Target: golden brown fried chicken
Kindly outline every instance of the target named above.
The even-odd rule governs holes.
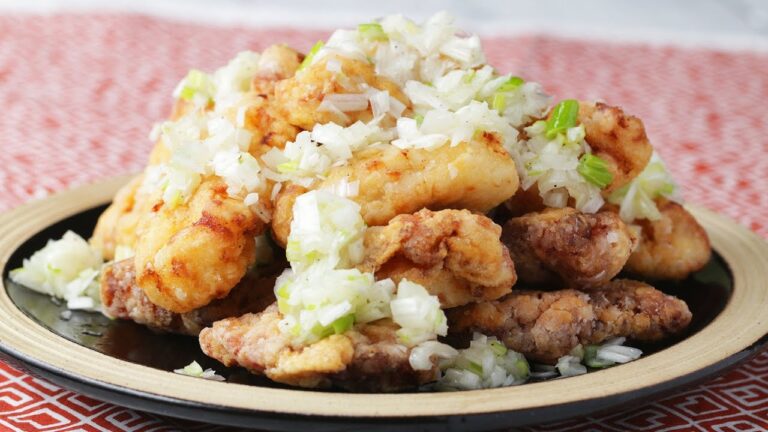
[[[166,205],[158,205],[151,213],[144,215],[137,229],[138,239],[135,250],[136,281],[152,303],[174,312],[183,313],[202,307],[215,299],[224,298],[244,275],[255,258],[255,237],[263,232],[264,222],[240,199],[228,196],[226,184],[218,178],[210,177],[203,181],[188,202],[173,208]]]
[[[411,104],[398,85],[386,78],[376,74],[374,64],[340,56],[328,56],[307,67],[292,78],[278,82],[275,87],[275,101],[281,116],[291,124],[309,131],[316,124],[334,122],[342,126],[348,126],[358,120],[367,121],[371,119],[371,112],[367,105],[358,111],[335,112],[320,105],[329,95],[346,94],[364,94],[367,87],[386,91],[406,106]],[[342,72],[330,71],[327,62],[337,62]]]
[[[244,116],[244,126],[253,135],[249,152],[256,157],[272,147],[283,147],[287,141],[295,139],[299,129],[285,121],[278,113],[274,105],[272,92],[275,82],[293,76],[299,66],[301,55],[294,50],[283,45],[275,45],[266,49],[260,57],[258,67],[254,74],[250,93],[243,102],[247,107]],[[116,245],[135,248],[137,226],[140,218],[150,213],[153,206],[159,205],[148,194],[139,192],[144,175],[140,175],[118,191],[111,206],[107,208],[98,221],[91,243],[96,248],[101,251],[105,259],[113,259]],[[168,161],[171,154],[170,150],[160,138],[150,154],[149,165],[157,165]],[[175,102],[170,119],[175,121],[196,108],[192,103],[180,99]],[[232,112],[224,113],[236,118],[238,108],[232,108]]]
[[[652,147],[646,135],[642,121],[636,117],[626,114],[619,108],[602,103],[580,102],[578,120],[584,125],[586,134],[585,138],[591,148],[593,153],[608,162],[609,168],[613,175],[613,181],[604,189],[604,193],[608,194],[626,184],[638,175],[648,163],[653,151]]]
[[[349,198],[361,205],[361,215],[369,226],[385,225],[394,217],[400,214],[409,214],[424,208],[435,210],[447,208],[460,208],[481,213],[485,213],[511,197],[518,188],[519,181],[514,162],[499,143],[494,134],[486,133],[469,143],[462,143],[454,147],[445,146],[432,150],[420,149],[404,150],[391,146],[361,150],[347,165],[333,168],[327,178],[314,187],[321,188],[343,181],[359,181],[359,195]],[[292,219],[292,206],[295,198],[305,192],[305,188],[288,186],[276,198],[272,229],[278,242],[285,246]]]
[[[636,244],[636,240],[629,229],[621,220],[616,213],[604,212],[593,214],[585,214],[571,208],[551,209],[510,219],[503,227],[502,241],[509,249],[510,254],[516,266],[521,282],[533,284],[553,284],[585,289],[598,287],[608,282],[622,270]]]
[[[646,135],[643,123],[639,118],[626,114],[619,108],[599,102],[595,103],[581,101],[579,105],[578,122],[585,126],[585,139],[592,149],[592,153],[606,161],[614,179],[602,192],[606,197],[612,192],[628,183],[640,174],[650,160],[653,149]],[[526,190],[521,189],[505,204],[514,217],[546,208],[535,184]],[[575,205],[574,199],[570,199],[569,206]]]
[[[508,347],[523,354],[531,360],[552,364],[579,344],[597,344],[614,337],[627,337],[637,341],[652,342],[680,333],[690,324],[691,314],[685,302],[675,297],[667,295],[645,283],[629,280],[616,280],[600,289],[587,292],[568,290],[546,292],[517,290],[501,300],[470,305],[446,311],[449,319],[449,332],[461,334],[475,331],[498,337]]]
[[[435,212],[425,209],[411,215],[400,215],[391,220],[386,226],[369,228],[364,235],[365,259],[358,267],[361,271],[375,273],[377,279],[391,278],[397,283],[404,278],[424,286],[433,295],[437,295],[444,309],[482,300],[494,300],[510,292],[516,280],[515,268],[508,252],[500,240],[501,228],[485,216],[473,214],[466,210],[444,210]]]
[[[117,246],[122,246],[133,249],[136,241],[136,228],[141,215],[149,211],[148,202],[144,197],[139,195],[139,190],[144,178],[142,174],[133,179],[119,190],[115,196],[113,202],[99,217],[90,242],[91,246],[101,252],[103,258],[107,260],[113,260]]]
[[[159,331],[197,336],[202,329],[221,319],[246,313],[262,311],[275,301],[273,290],[275,275],[261,277],[255,274],[247,274],[225,299],[216,300],[199,309],[180,314],[169,311],[152,303],[136,283],[133,259],[127,259],[108,265],[104,270],[101,281],[101,296],[104,313],[111,318],[127,319]]]
[[[711,255],[711,248],[706,231],[702,228],[691,214],[680,205],[671,201],[662,199],[657,201],[657,206],[661,214],[661,219],[656,221],[640,220],[635,221],[642,229],[638,246],[629,258],[625,268],[629,272],[645,278],[664,280],[678,280],[685,279],[689,274],[702,268],[709,262]]]
[[[219,321],[202,331],[199,338],[201,347],[204,353],[228,366],[239,365],[257,374],[263,374],[277,382],[307,388],[326,388],[334,386],[354,391],[395,391],[414,387],[435,380],[437,368],[426,371],[414,371],[409,364],[410,349],[398,343],[395,331],[399,327],[387,319],[357,326],[341,335],[333,335],[307,346],[293,346],[289,337],[283,334],[278,327],[281,316],[275,304],[262,312]]]
[[[258,61],[257,70],[253,78],[251,86],[252,91],[261,95],[269,95],[273,93],[276,82],[293,77],[299,67],[304,55],[289,47],[283,44],[277,44],[266,48],[261,54]]]

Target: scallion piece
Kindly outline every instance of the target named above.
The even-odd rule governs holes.
[[[611,366],[615,364],[614,362],[601,360],[597,358],[597,352],[600,347],[596,345],[587,345],[584,349],[584,364],[591,368],[603,368]]]
[[[382,27],[379,23],[365,23],[358,25],[358,33],[363,39],[375,41],[384,41],[388,40],[388,38]]]
[[[481,377],[483,376],[483,369],[482,365],[472,361],[470,361],[467,370]]]
[[[586,180],[602,189],[611,183],[613,179],[613,174],[609,171],[607,162],[601,158],[592,154],[586,153],[580,159],[577,168],[578,173]]]
[[[502,356],[506,354],[508,350],[503,344],[497,341],[491,341],[490,346],[496,356]]]
[[[572,99],[568,99],[562,101],[555,106],[547,122],[546,134],[547,138],[551,139],[555,138],[557,134],[565,132],[569,128],[576,126],[579,109],[578,101]]]
[[[351,328],[355,320],[355,314],[350,314],[337,319],[330,324],[335,334],[341,334],[345,332]]]
[[[417,126],[421,126],[424,120],[424,116],[420,114],[416,114],[414,115],[414,119],[416,122]]]
[[[210,77],[206,73],[196,69],[191,69],[188,73],[184,80],[183,86],[178,94],[178,97],[186,101],[191,101],[198,92],[209,96],[215,93],[215,87]]]
[[[526,377],[530,375],[530,367],[527,361],[523,358],[524,359],[518,360],[515,364],[515,374],[518,378],[522,378]]]
[[[506,106],[506,98],[503,92],[497,92],[496,94],[495,92],[492,102],[492,109],[496,110],[497,112],[501,114]]]
[[[521,78],[516,76],[512,76],[503,84],[498,88],[498,92],[509,92],[515,90],[526,82]]]
[[[310,50],[302,62],[297,70],[299,71],[303,69],[311,64],[314,57],[324,45],[324,41],[318,41]]]

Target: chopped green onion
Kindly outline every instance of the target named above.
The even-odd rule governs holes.
[[[555,138],[558,134],[563,132],[572,127],[576,126],[579,109],[578,101],[571,99],[561,101],[555,106],[547,122],[546,136],[550,139]]]
[[[355,320],[355,314],[350,314],[337,319],[331,325],[335,334],[341,334],[345,332],[351,328]]]
[[[297,70],[298,72],[311,64],[314,57],[324,45],[324,41],[318,41],[310,50],[302,62]]]
[[[601,158],[592,154],[586,153],[580,159],[577,168],[578,173],[581,174],[584,179],[602,189],[611,183],[613,179],[613,174],[609,171],[607,162]]]
[[[476,71],[473,69],[474,70],[470,70],[463,78],[463,82],[467,84],[471,83],[473,81],[476,74]]]
[[[323,339],[335,333],[333,327],[329,326],[324,327],[318,323],[311,329],[311,333],[319,339]]]
[[[497,341],[493,341],[489,344],[494,354],[498,356],[502,356],[506,354],[508,350],[503,344]]]
[[[471,361],[470,361],[468,365],[467,370],[468,370],[473,373],[482,377],[483,375],[483,367],[479,364],[475,362]]]
[[[526,82],[522,78],[515,76],[513,76],[498,88],[498,92],[508,92],[516,90],[516,89]]]
[[[186,101],[191,101],[197,93],[205,94],[210,99],[215,92],[215,87],[209,75],[197,69],[191,69],[184,79],[184,83],[178,95],[178,97]]]
[[[285,162],[278,165],[277,168],[279,173],[288,173],[295,172],[298,168],[298,162],[294,161],[288,161],[290,162]]]
[[[615,363],[610,361],[601,360],[597,358],[597,352],[600,346],[594,345],[589,345],[584,348],[584,364],[591,368],[603,368],[615,365]]]
[[[530,367],[528,363],[525,359],[526,358],[522,358],[515,363],[515,368],[516,376],[521,378],[526,377],[530,374]]]
[[[505,93],[498,92],[494,94],[492,102],[492,109],[496,110],[498,113],[502,113],[504,109],[506,106],[506,98],[504,94]]]
[[[358,33],[363,39],[375,41],[384,41],[388,40],[388,37],[379,23],[366,23],[358,25]]]
[[[421,126],[422,122],[423,124],[424,116],[420,114],[415,114],[413,118],[417,121],[416,122],[417,126]]]

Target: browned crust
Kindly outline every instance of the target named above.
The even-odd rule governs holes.
[[[522,353],[532,360],[553,364],[560,357],[567,354],[578,344],[598,344],[610,338],[623,336],[638,341],[656,341],[683,332],[690,322],[691,314],[685,302],[675,297],[667,295],[645,283],[629,280],[616,280],[601,289],[585,292],[573,290],[550,291],[516,291],[501,300],[470,305],[448,311],[449,331],[454,334],[465,334],[475,331],[499,337],[510,348]]]

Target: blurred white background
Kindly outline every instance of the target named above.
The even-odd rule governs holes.
[[[396,0],[378,1],[344,0],[333,1],[293,0],[270,1],[260,0],[161,0],[147,1],[125,0],[0,0],[0,12],[48,13],[65,12],[124,12],[143,13],[179,20],[202,22],[219,25],[269,26],[319,28],[348,26],[390,13],[402,13],[416,19],[422,19],[439,10],[447,10],[458,17],[462,27],[481,34],[543,33],[624,41],[629,40],[740,49],[768,50],[768,0],[680,0],[676,1],[650,0],[637,1],[587,0],[578,2],[562,0],[469,0]]]

